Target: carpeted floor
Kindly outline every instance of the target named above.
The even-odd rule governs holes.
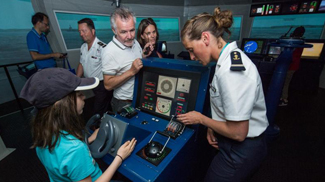
[[[267,157],[257,173],[253,177],[249,182],[320,182],[325,181],[324,167],[325,161],[325,102],[325,89],[319,89],[317,94],[291,94],[289,105],[285,107],[278,107],[276,118],[276,123],[281,129],[279,137],[269,145]],[[0,182],[27,182],[48,181],[47,173],[37,157],[34,149],[28,149],[31,145],[31,139],[29,123],[29,113],[31,108],[25,110],[24,114],[20,112],[0,116],[0,134],[7,148],[16,148],[16,150],[4,159],[0,161]],[[89,110],[91,111],[92,99],[87,99],[84,116],[86,120],[91,116]],[[98,160],[102,169],[108,166]],[[123,179],[123,177],[118,177],[118,179]],[[6,108],[6,106],[1,107]]]

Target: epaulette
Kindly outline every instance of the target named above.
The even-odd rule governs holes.
[[[235,71],[244,71],[246,70],[242,62],[242,61],[241,57],[240,52],[236,51],[232,51],[231,54],[231,61],[232,61],[231,65],[230,70]]]
[[[107,45],[102,42],[98,42],[98,46],[99,44],[102,48],[107,47],[105,46]]]

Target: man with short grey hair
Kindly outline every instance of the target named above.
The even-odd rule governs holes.
[[[135,28],[136,20],[133,12],[127,8],[123,7],[121,8],[117,8],[111,16],[111,24],[112,30],[115,34],[112,40],[103,50],[102,64],[103,68],[104,82],[105,88],[108,90],[114,90],[113,97],[111,103],[113,112],[117,112],[124,106],[131,103],[133,98],[134,80],[134,75],[138,73],[141,68],[143,67],[141,59],[143,57],[147,57],[143,53],[140,45],[135,38]]]

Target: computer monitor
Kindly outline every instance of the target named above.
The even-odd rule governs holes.
[[[319,6],[318,11],[319,12],[324,12],[325,10],[325,0],[322,0]]]
[[[265,11],[266,5],[252,5],[251,7],[250,16],[257,16],[264,15]]]
[[[317,8],[316,10],[318,3],[318,1],[305,1],[300,4],[299,13],[311,13],[316,12]]]
[[[181,70],[176,71],[171,69],[165,69],[154,67],[143,67],[139,73],[139,78],[137,100],[136,107],[141,109],[143,111],[155,116],[167,119],[169,119],[173,116],[191,111],[195,109],[196,100],[200,82],[201,74],[198,72],[183,71]]]
[[[263,39],[245,39],[247,38],[243,39],[242,48],[243,51],[248,54],[253,54],[257,55],[261,54],[265,54],[264,52],[265,40]]]
[[[276,14],[274,15],[280,14],[281,4],[267,4],[266,6],[265,15],[272,15]]]
[[[291,3],[283,3],[282,6],[281,10],[281,14],[294,14],[298,12],[299,4],[298,2],[293,2]]]
[[[161,53],[167,53],[167,42],[165,41],[158,41],[158,44],[157,51]]]
[[[302,53],[301,58],[310,59],[318,59],[320,56],[322,52],[324,45],[324,43],[320,43],[304,42],[307,44],[311,44],[314,46],[311,48],[304,48],[303,52]]]
[[[281,51],[282,51],[281,47],[271,46],[269,48],[268,55],[272,56],[276,56],[280,55]]]

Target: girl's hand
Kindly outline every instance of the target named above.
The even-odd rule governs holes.
[[[121,146],[120,147],[117,152],[117,155],[121,156],[124,161],[130,154],[131,154],[134,149],[135,145],[137,141],[134,137],[131,141],[127,141]]]
[[[88,142],[91,143],[96,139],[99,129],[100,128],[96,129],[88,139]]]

